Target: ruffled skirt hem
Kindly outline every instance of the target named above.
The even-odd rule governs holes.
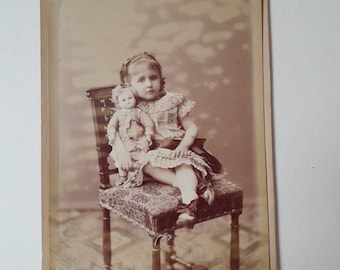
[[[173,169],[183,164],[189,165],[193,167],[199,181],[202,180],[215,180],[220,179],[226,176],[226,172],[222,171],[221,173],[213,173],[210,167],[204,160],[201,156],[192,151],[188,150],[187,154],[179,158],[173,156],[174,151],[169,149],[163,148],[159,148],[155,150],[151,150],[145,154],[141,155],[140,158],[136,164],[136,168],[132,171],[129,172],[126,182],[122,183],[120,186],[127,188],[136,187],[142,185],[144,177],[143,170],[144,166],[149,163],[151,166],[156,167],[168,169]]]

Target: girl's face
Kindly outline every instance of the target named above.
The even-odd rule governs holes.
[[[161,91],[161,78],[159,72],[150,68],[146,66],[144,68],[138,69],[138,72],[132,72],[132,74],[130,77],[130,84],[132,88],[134,88],[139,98],[149,101],[155,100],[156,99],[160,97]],[[130,67],[133,68],[133,66]]]
[[[135,97],[131,91],[124,91],[119,95],[117,99],[118,99],[118,103],[119,107],[126,109],[130,109],[135,107],[136,101]]]

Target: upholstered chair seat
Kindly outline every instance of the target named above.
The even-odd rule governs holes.
[[[110,210],[116,214],[145,230],[152,236],[171,232],[176,229],[177,211],[177,206],[181,203],[180,194],[178,188],[152,181],[146,181],[142,186],[134,188],[129,188],[113,187],[105,190],[101,190],[99,196],[100,206]],[[199,201],[197,217],[197,223],[224,215],[231,214],[235,209],[236,205],[238,210],[242,205],[242,189],[237,185],[224,179],[212,181],[212,187],[215,192],[215,199],[212,205],[209,206],[203,199]]]

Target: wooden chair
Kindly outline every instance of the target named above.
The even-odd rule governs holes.
[[[148,233],[152,240],[152,270],[161,270],[161,265],[160,242],[161,238],[166,237],[168,246],[165,252],[165,259],[166,269],[174,269],[174,264],[179,263],[183,265],[188,269],[198,269],[194,264],[188,263],[177,257],[174,248],[174,238],[175,230],[179,228],[176,226],[177,214],[176,209],[180,202],[180,194],[177,188],[154,181],[146,181],[141,187],[126,189],[110,185],[110,175],[117,174],[117,169],[111,169],[109,165],[108,156],[111,150],[106,135],[106,126],[110,118],[114,112],[114,106],[111,100],[111,92],[114,86],[107,87],[95,88],[87,90],[87,96],[91,101],[95,131],[97,155],[98,155],[100,184],[99,189],[99,203],[103,211],[103,253],[105,269],[111,269],[110,211],[129,221],[133,224],[143,229]],[[215,202],[210,206],[202,202],[198,204],[197,223],[209,220],[226,215],[231,215],[230,269],[235,270],[239,269],[239,228],[238,217],[242,213],[243,193],[242,189],[237,185],[225,180],[217,180],[213,182],[213,188],[215,192]]]

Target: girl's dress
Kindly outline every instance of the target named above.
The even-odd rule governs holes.
[[[154,138],[157,145],[158,142],[160,146],[155,149],[148,151],[146,155],[139,160],[135,175],[128,179],[131,187],[140,186],[143,182],[143,177],[142,168],[148,163],[155,167],[166,168],[174,168],[182,164],[192,165],[199,180],[212,175],[211,169],[201,156],[190,150],[189,149],[188,154],[180,158],[176,158],[172,157],[171,145],[175,140],[179,140],[183,138],[185,134],[185,131],[181,125],[181,119],[191,111],[196,102],[187,99],[182,95],[183,94],[165,91],[163,96],[159,99],[154,101],[141,101],[138,105],[139,108],[150,116],[154,124],[155,129]]]

